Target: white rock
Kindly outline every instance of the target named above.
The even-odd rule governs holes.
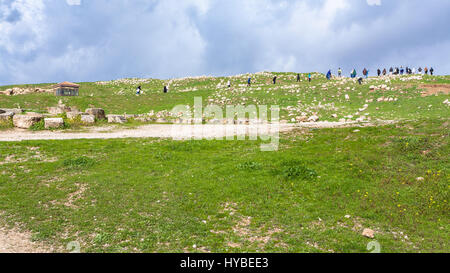
[[[93,115],[89,115],[89,114],[87,115],[81,115],[81,122],[85,124],[94,124],[95,122],[95,116]]]
[[[53,129],[62,127],[64,124],[63,118],[45,118],[44,121],[46,130],[47,129]]]

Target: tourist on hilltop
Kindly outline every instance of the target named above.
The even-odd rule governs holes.
[[[362,85],[363,79],[361,76],[358,80],[358,82],[361,86]]]
[[[368,78],[368,72],[369,72],[365,67],[363,71],[363,76],[365,76],[365,78]]]
[[[167,85],[165,85],[163,91],[164,93],[168,93],[168,89]]]
[[[338,76],[341,77],[342,77],[342,70],[340,67],[338,70]]]
[[[277,78],[277,77],[276,75],[273,79],[273,84],[276,84]]]
[[[419,74],[422,74],[423,69],[422,69],[420,66],[418,70]]]
[[[251,82],[252,78],[250,77],[249,77],[247,82],[248,86],[251,86]]]
[[[332,75],[331,70],[329,70],[326,75],[326,77],[329,81],[331,79]]]
[[[403,75],[404,73],[404,69],[402,65],[400,68],[400,75]]]
[[[412,74],[416,74],[416,69],[415,66],[412,70]]]
[[[141,86],[138,86],[136,90],[136,94],[138,97],[141,93]]]
[[[383,76],[386,76],[387,72],[386,68],[384,68],[383,71]]]
[[[428,75],[428,68],[426,66],[424,69],[425,75]]]
[[[356,69],[353,69],[352,73],[351,74],[351,78],[356,78],[357,74]]]
[[[433,67],[432,66],[430,69],[430,73],[433,77],[434,71]]]
[[[230,88],[231,87],[231,83],[229,79],[227,83],[228,88]]]
[[[311,82],[312,78],[312,76],[310,72],[308,75],[308,81]]]
[[[379,69],[377,69],[377,74],[379,78],[381,75],[381,70]]]
[[[297,82],[300,82],[300,74],[297,74]]]
[[[389,71],[390,75],[393,75],[394,71],[393,67],[390,67]]]
[[[393,74],[398,75],[399,75],[400,71],[400,70],[397,66],[395,69],[395,73]]]

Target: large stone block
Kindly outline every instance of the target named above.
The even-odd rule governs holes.
[[[128,120],[124,117],[126,116],[120,115],[109,115],[107,116],[108,122],[109,123],[126,123],[127,121]]]
[[[62,118],[45,118],[44,121],[46,130],[47,129],[53,129],[62,127],[64,124],[64,122]]]
[[[23,110],[21,109],[16,108],[12,109],[5,108],[1,108],[0,110],[2,110],[6,113],[11,112],[15,114],[22,114],[23,112]]]
[[[0,122],[8,122],[12,119],[15,114],[12,112],[5,112],[0,114]]]
[[[81,122],[85,124],[94,124],[95,122],[95,116],[93,115],[89,115],[89,114],[87,115],[81,115]]]
[[[105,119],[105,111],[103,109],[99,108],[89,108],[90,109],[86,109],[85,113],[86,112],[87,114],[94,115],[96,119],[102,120],[100,119]]]
[[[82,115],[82,113],[78,112],[67,112],[66,115],[68,119],[72,120],[76,119]]]
[[[28,129],[35,124],[42,120],[43,116],[39,114],[33,113],[28,113],[25,115],[14,115],[13,119],[13,123],[15,127],[24,129]]]

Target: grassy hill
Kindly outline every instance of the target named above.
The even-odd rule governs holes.
[[[450,161],[449,128],[450,107],[442,102],[450,98],[449,94],[435,93],[428,85],[450,84],[450,76],[406,76],[389,79],[371,78],[361,85],[348,79],[334,79],[328,82],[322,74],[314,74],[313,83],[307,83],[305,74],[297,85],[295,73],[261,73],[253,75],[254,83],[251,88],[246,87],[247,75],[232,77],[232,90],[225,87],[228,78],[203,78],[172,80],[170,94],[162,94],[163,80],[124,80],[102,83],[81,83],[81,97],[64,98],[66,104],[86,108],[90,106],[102,107],[109,113],[144,113],[167,110],[178,104],[193,104],[195,96],[202,96],[205,103],[228,104],[279,104],[283,109],[281,118],[288,121],[300,115],[317,113],[321,120],[335,121],[351,115],[353,120],[363,115],[370,119],[397,120],[396,124],[377,127],[322,129],[298,129],[281,135],[280,148],[277,152],[262,152],[258,141],[174,141],[166,139],[131,139],[9,142],[0,144],[0,224],[17,226],[33,233],[33,239],[54,246],[63,251],[69,242],[78,241],[82,252],[369,252],[368,244],[375,240],[380,244],[382,252],[449,252],[450,219],[449,215]],[[45,111],[46,107],[56,105],[59,99],[51,94],[33,94],[20,96],[0,96],[0,108],[20,106],[31,111]],[[137,98],[134,93],[136,85],[142,85],[145,94]],[[375,234],[373,239],[362,236],[364,229],[371,229]],[[273,75],[279,75],[278,85],[271,84]],[[360,111],[367,104],[366,110]]]

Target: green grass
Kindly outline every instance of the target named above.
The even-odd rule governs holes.
[[[82,252],[326,252],[368,252],[366,245],[373,240],[361,236],[363,227],[376,230],[376,239],[381,245],[383,252],[448,252],[450,167],[449,124],[447,118],[423,119],[374,128],[353,128],[295,131],[282,135],[279,152],[261,152],[259,141],[179,141],[148,139],[47,141],[35,141],[0,143],[0,203],[1,221],[5,224],[23,223],[21,227],[34,233],[33,238],[63,248],[71,241],[80,241]]]

